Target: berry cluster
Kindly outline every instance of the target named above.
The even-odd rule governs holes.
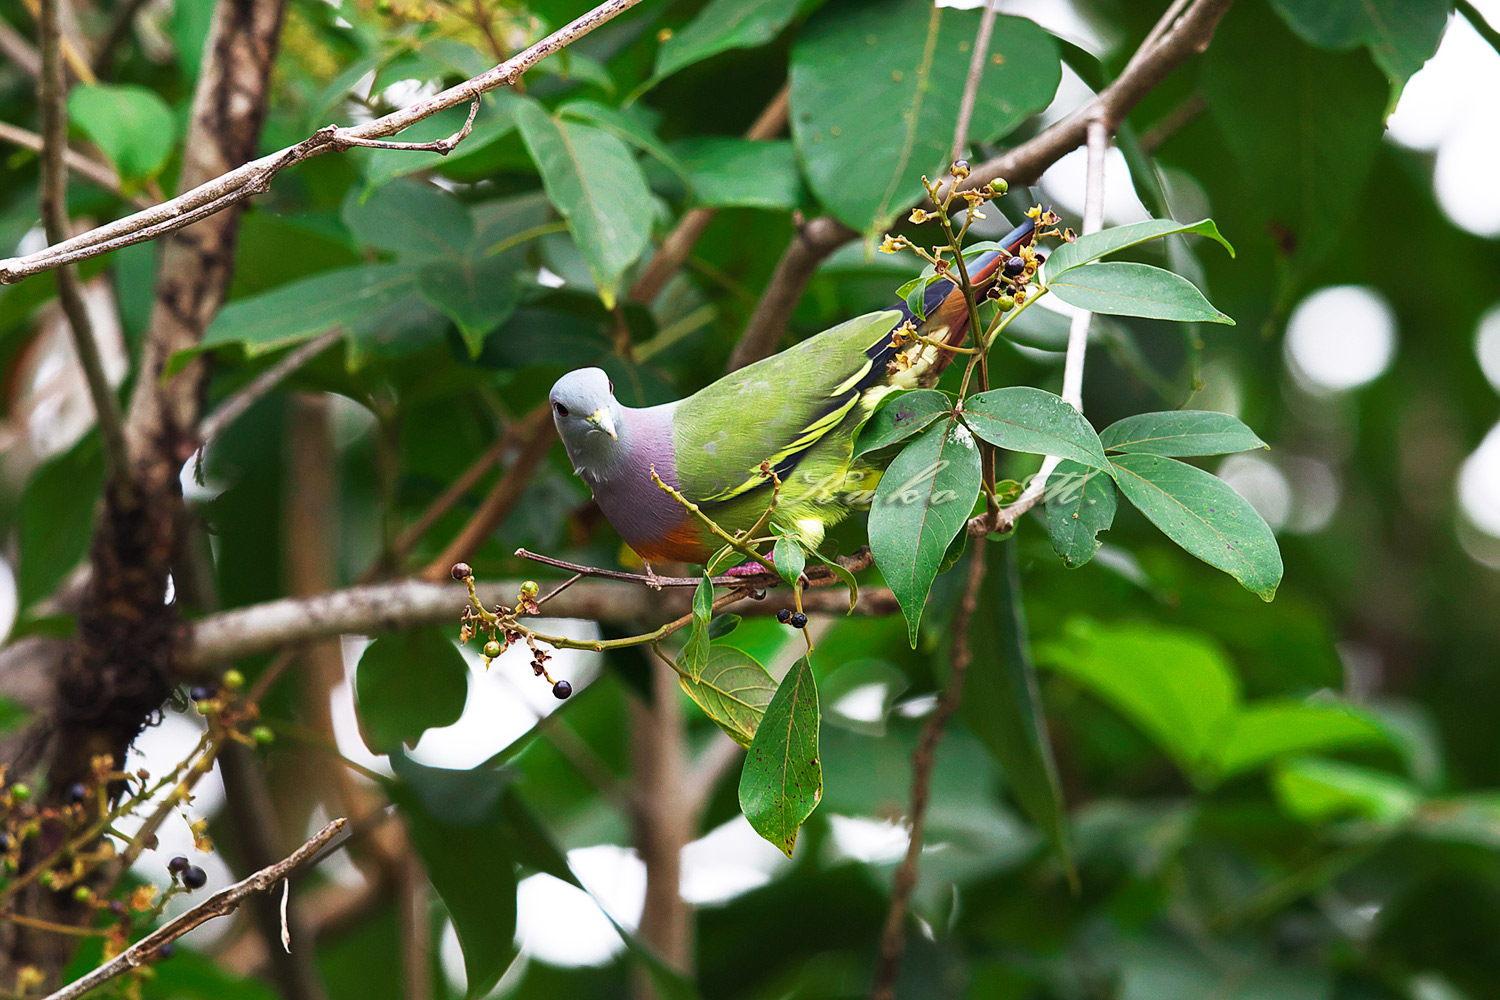
[[[462,611],[460,638],[465,643],[480,634],[488,635],[481,651],[487,667],[516,643],[524,641],[532,653],[531,664],[535,676],[542,677],[552,684],[552,694],[561,701],[572,695],[572,685],[566,680],[553,680],[545,667],[552,655],[539,646],[534,636],[518,628],[506,625],[520,615],[538,615],[540,587],[536,581],[526,580],[521,585],[514,608],[498,606],[492,611],[486,610],[478,600],[472,567],[468,563],[460,562],[453,565],[450,572],[453,579],[465,583],[469,592],[470,602]]]

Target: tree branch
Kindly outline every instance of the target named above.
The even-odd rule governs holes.
[[[184,626],[177,654],[178,668],[196,669],[262,653],[293,644],[345,634],[373,634],[428,625],[457,622],[468,601],[468,590],[459,583],[437,584],[417,579],[355,587],[303,598],[285,598],[208,615]],[[624,582],[582,580],[547,603],[548,617],[588,619],[617,626],[662,619],[688,611],[691,596],[683,592],[658,592]],[[886,615],[898,610],[892,594],[886,588],[863,588],[854,612],[863,615]],[[845,594],[834,590],[812,590],[803,595],[804,611],[842,614],[849,610]],[[487,606],[513,601],[522,580],[504,580],[476,585],[479,599]],[[740,614],[769,615],[777,611],[772,602],[741,599],[736,609]]]
[[[42,123],[41,173],[41,213],[48,240],[55,243],[68,239],[69,230],[67,207],[67,86],[63,66],[59,0],[41,0],[37,10],[41,64],[38,92]],[[111,478],[129,474],[121,407],[109,383],[83,298],[75,269],[63,267],[57,273],[58,294],[99,425]]]
[[[912,760],[912,791],[908,817],[910,837],[906,854],[894,877],[891,900],[880,944],[880,954],[871,1000],[892,1000],[905,942],[905,919],[910,898],[918,879],[931,779],[937,749],[947,724],[960,706],[966,674],[972,658],[968,627],[976,607],[985,571],[984,541],[981,537],[972,548],[964,592],[952,624],[953,640],[950,675],[942,695],[925,724]]]
[[[335,327],[295,348],[225,400],[199,425],[200,444],[205,446],[215,439],[224,429],[279,386],[283,381],[344,335],[342,327]]]
[[[209,920],[234,912],[252,894],[270,889],[317,856],[346,826],[346,819],[335,819],[288,857],[216,893],[201,904],[173,919],[108,962],[49,996],[45,1000],[75,1000],[108,981],[158,959],[161,948]]]
[[[42,70],[40,54],[31,44],[4,19],[0,17],[0,53],[14,63],[24,72],[35,79],[40,79]]]
[[[67,169],[117,196],[142,208],[148,208],[155,204],[153,200],[140,194],[130,195],[122,189],[119,178],[113,169],[106,164],[96,161],[69,147],[64,154]],[[42,136],[5,122],[0,122],[0,140],[40,153],[45,145]]]
[[[950,162],[961,159],[965,150],[974,107],[987,58],[994,25],[998,11],[998,0],[988,0],[983,10],[977,31],[959,112],[957,117],[953,142],[951,147]]]
[[[1013,185],[1033,184],[1050,165],[1085,142],[1088,122],[1101,116],[1112,133],[1131,110],[1175,68],[1208,46],[1218,23],[1234,0],[1196,0],[1174,20],[1175,5],[1162,20],[1170,27],[1153,29],[1123,74],[1077,111],[1016,148],[975,167],[961,186],[980,187],[1002,177]],[[861,235],[829,215],[802,224],[778,264],[732,356],[729,369],[733,370],[772,354],[791,315],[818,265],[838,248]]]
[[[353,127],[326,126],[298,144],[235,167],[154,208],[134,214],[23,257],[0,260],[0,283],[11,283],[53,268],[170,233],[266,190],[277,173],[298,162],[334,150],[342,150],[399,133],[411,125],[447,109],[474,102],[484,93],[514,83],[526,70],[635,5],[642,0],[608,0],[512,58],[475,77],[410,106]]]

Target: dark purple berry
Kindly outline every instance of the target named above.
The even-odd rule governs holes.
[[[555,697],[560,700],[566,700],[572,693],[572,686],[567,680],[559,680],[553,686],[552,690]]]
[[[790,619],[792,614],[790,610],[782,607],[776,614],[777,621],[785,625]]]
[[[117,916],[121,916],[125,914],[126,910],[124,903],[120,900],[111,900],[109,903],[109,909],[111,913]]]
[[[9,833],[0,832],[0,853],[8,853],[13,845],[14,841]]]
[[[1014,278],[1019,276],[1024,272],[1026,265],[1025,260],[1018,256],[1014,256],[1005,260],[1002,269],[1004,274],[1008,277]]]
[[[75,782],[69,786],[66,792],[66,801],[72,804],[81,804],[88,798],[88,788],[81,782]]]
[[[801,629],[805,627],[808,622],[808,618],[806,614],[800,611],[793,613],[790,617],[790,623],[794,628]]]
[[[169,860],[167,867],[169,873],[176,875],[180,874],[185,871],[191,866],[189,861],[186,857],[180,856],[176,856]]]
[[[454,564],[451,569],[451,575],[454,580],[462,581],[472,576],[472,568],[466,563],[460,562]]]
[[[201,888],[207,883],[207,876],[202,868],[194,865],[189,865],[181,874],[182,885],[189,890],[196,890]]]
[[[175,955],[176,947],[175,942],[169,941],[164,943],[156,949],[155,956],[157,960],[166,960],[171,958]]]
[[[205,685],[198,685],[192,687],[189,692],[189,698],[195,702],[203,701],[212,698],[216,692],[212,687]]]

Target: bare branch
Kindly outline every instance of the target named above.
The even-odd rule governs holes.
[[[151,239],[180,228],[266,190],[277,173],[298,162],[334,150],[347,149],[399,133],[411,125],[450,108],[472,103],[485,93],[514,83],[526,70],[635,5],[642,0],[608,0],[507,61],[438,94],[387,115],[353,127],[326,126],[298,144],[240,165],[152,209],[139,212],[29,255],[0,261],[0,283],[11,283],[70,262],[86,259],[118,248]]]
[[[70,147],[65,153],[66,165],[69,171],[82,177],[102,188],[142,208],[148,208],[155,204],[153,200],[140,194],[128,194],[123,190],[118,176],[110,166],[92,159]],[[0,142],[8,142],[25,149],[41,152],[44,138],[37,134],[5,122],[0,122]]]
[[[948,722],[960,706],[966,673],[973,655],[969,637],[969,624],[975,610],[985,571],[984,541],[980,538],[972,548],[965,589],[952,624],[953,642],[950,673],[946,687],[925,724],[912,760],[912,790],[908,818],[910,837],[906,854],[894,877],[891,900],[881,939],[872,1000],[892,1000],[905,942],[905,919],[910,897],[917,883],[931,779],[937,749]]]
[[[31,44],[4,19],[0,19],[0,54],[16,64],[24,73],[39,80],[42,72],[40,54]]]
[[[980,84],[987,59],[994,25],[998,11],[998,0],[988,0],[983,10],[977,31],[959,112],[956,121],[954,137],[949,162],[961,159],[967,144],[969,130]]]
[[[155,960],[162,947],[210,920],[233,912],[251,895],[273,887],[320,853],[346,826],[347,820],[340,818],[331,822],[288,857],[216,893],[201,904],[173,919],[108,962],[49,996],[45,1000],[75,1000],[108,981]]]
[[[1122,75],[1074,114],[1048,128],[1029,141],[974,168],[962,187],[979,187],[1001,177],[1013,185],[1029,185],[1062,156],[1085,143],[1088,122],[1102,115],[1109,131],[1115,131],[1131,110],[1176,67],[1208,47],[1218,23],[1234,0],[1196,0],[1166,28],[1154,29]],[[819,264],[841,246],[861,235],[829,215],[801,224],[771,278],[731,358],[731,370],[770,355],[786,329],[786,323]]]
[[[67,208],[67,124],[66,109],[67,87],[61,55],[63,41],[60,29],[60,0],[41,0],[37,11],[42,72],[38,82],[38,100],[42,116],[41,183],[41,215],[49,241],[65,241],[70,233]],[[57,274],[58,294],[95,411],[112,477],[127,476],[129,467],[120,404],[107,378],[75,270],[64,267]]]
[[[346,634],[373,634],[435,624],[454,623],[468,602],[468,590],[459,583],[438,584],[420,580],[358,586],[304,598],[286,598],[207,615],[185,626],[176,661],[182,669],[197,669],[274,650],[283,646]],[[581,581],[548,602],[545,610],[550,617],[587,619],[622,626],[687,613],[691,596],[682,591],[658,592],[623,581]],[[809,613],[844,614],[849,603],[841,591],[826,589],[805,592],[802,607]],[[892,594],[886,588],[862,588],[854,613],[881,616],[898,610]],[[513,601],[522,580],[503,580],[477,584],[478,599],[487,606]],[[748,601],[746,594],[735,610],[744,615],[771,615],[777,609],[768,601]]]
[[[277,388],[284,380],[344,335],[341,327],[336,327],[297,347],[221,403],[200,425],[199,437],[202,444],[206,445],[216,438],[221,432],[254,405]]]

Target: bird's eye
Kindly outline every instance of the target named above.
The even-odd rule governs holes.
[[[557,414],[564,417],[568,416],[569,412],[567,408],[562,403],[553,403]]]

